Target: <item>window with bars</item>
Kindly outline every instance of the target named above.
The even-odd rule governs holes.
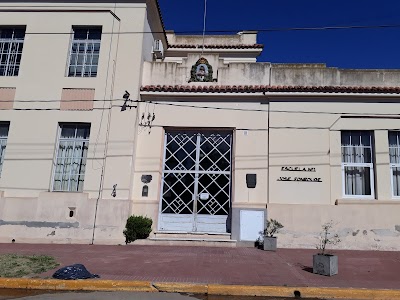
[[[7,143],[9,128],[9,123],[0,123],[0,177],[2,171],[4,160],[5,151]]]
[[[82,192],[87,159],[90,130],[90,124],[67,124],[59,124],[59,138],[56,152],[54,173],[53,186],[52,191]]]
[[[23,47],[25,34],[25,27],[4,27],[0,26],[0,76],[18,76],[19,73]]]
[[[68,75],[70,77],[95,77],[97,76],[102,29],[101,27],[73,27],[73,35],[71,43],[70,54],[69,58]]]
[[[390,166],[392,186],[392,193],[393,197],[400,197],[400,131],[389,131],[388,140],[389,138],[389,150]]]
[[[348,197],[373,198],[374,194],[374,177],[373,154],[373,136],[371,131],[342,131],[341,136],[342,173],[343,187],[343,196]]]

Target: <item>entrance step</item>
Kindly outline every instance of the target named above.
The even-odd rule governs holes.
[[[154,238],[166,239],[175,238],[183,239],[198,240],[207,240],[211,239],[224,240],[230,240],[231,238],[231,234],[229,233],[219,233],[197,232],[184,232],[164,231],[160,231],[158,232],[154,232]]]
[[[159,245],[182,246],[198,246],[221,247],[236,247],[236,240],[231,240],[231,233],[211,233],[189,232],[164,232],[155,232],[153,236],[147,239],[143,240],[137,240],[132,244],[137,245]]]

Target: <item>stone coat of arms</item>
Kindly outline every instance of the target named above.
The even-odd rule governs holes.
[[[191,71],[191,77],[189,81],[190,82],[212,82],[213,80],[213,71],[212,67],[205,58],[202,57],[192,66]]]

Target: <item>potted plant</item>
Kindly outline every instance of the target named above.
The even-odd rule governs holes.
[[[322,230],[319,237],[319,243],[317,244],[317,248],[320,252],[314,255],[313,256],[313,273],[328,276],[332,276],[338,274],[338,258],[336,255],[330,254],[326,252],[326,247],[328,244],[332,245],[336,245],[341,241],[338,234],[332,234],[331,231],[334,225],[333,220],[322,225]]]
[[[273,235],[279,232],[284,226],[279,222],[277,220],[271,219],[266,221],[266,225],[265,229],[261,232],[263,236],[263,250],[270,251],[276,251],[277,247],[277,238]]]

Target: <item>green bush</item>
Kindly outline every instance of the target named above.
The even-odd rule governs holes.
[[[152,231],[151,227],[153,222],[151,218],[141,216],[137,216],[131,215],[127,220],[125,229],[123,232],[125,239],[126,244],[130,243],[138,239],[146,239]]]

